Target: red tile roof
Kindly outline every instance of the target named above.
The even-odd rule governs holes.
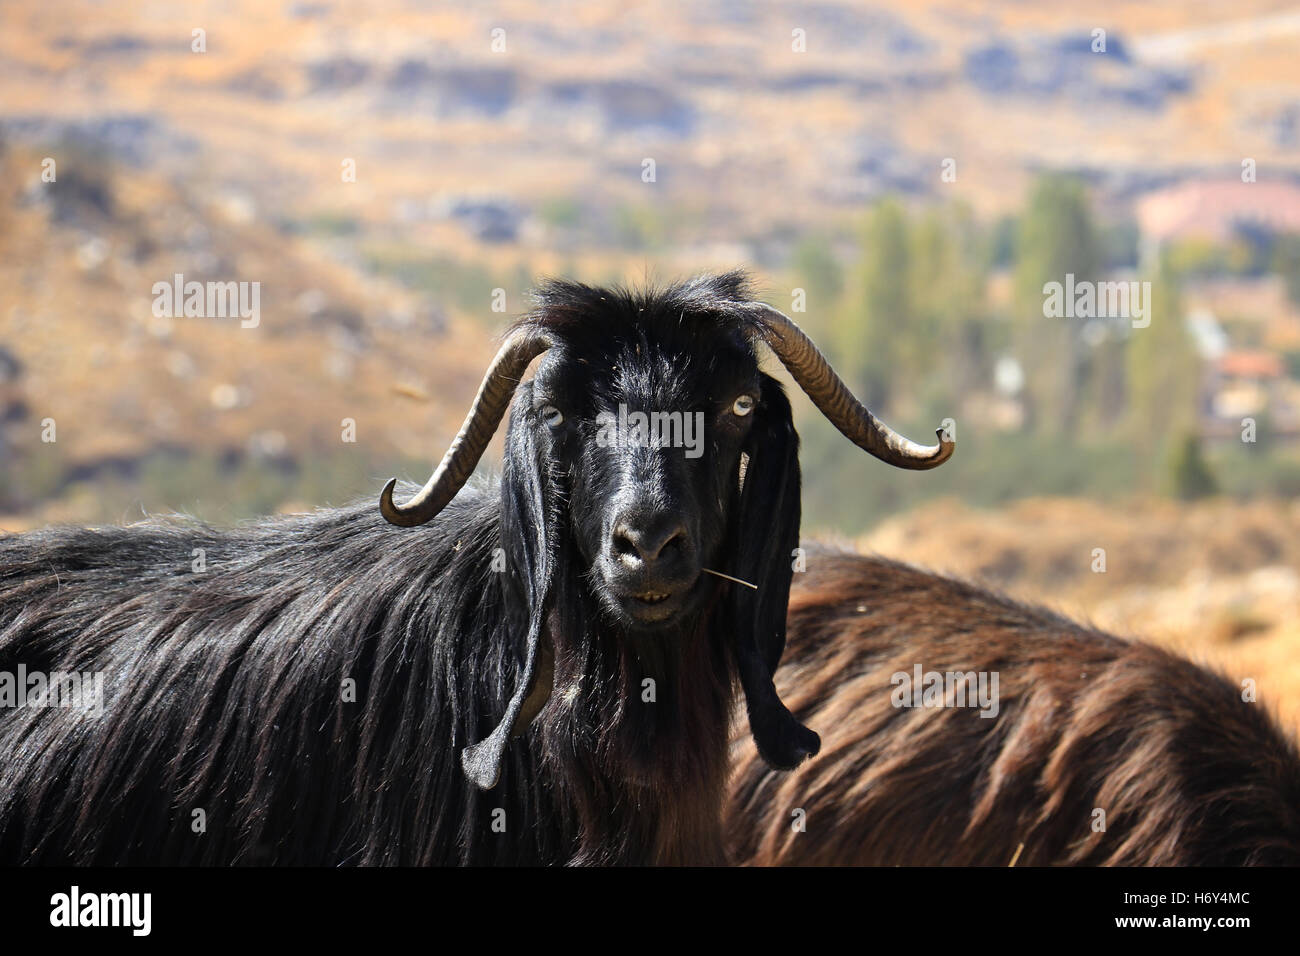
[[[1300,187],[1286,183],[1266,182],[1245,183],[1228,180],[1190,182],[1147,194],[1136,203],[1138,222],[1143,236],[1159,240],[1199,237],[1223,241],[1230,238],[1238,224],[1251,224],[1279,232],[1300,232]]]
[[[1281,378],[1284,372],[1284,365],[1280,356],[1270,352],[1251,350],[1238,350],[1224,353],[1217,361],[1216,368],[1222,375],[1246,378]]]

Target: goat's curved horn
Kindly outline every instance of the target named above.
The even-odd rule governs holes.
[[[390,479],[381,493],[380,512],[390,524],[406,527],[422,524],[432,519],[450,502],[469,478],[497,429],[519,381],[532,359],[552,346],[551,339],[543,333],[524,329],[515,332],[505,341],[486,372],[470,411],[434,473],[420,491],[407,503],[399,505],[394,502],[393,493],[397,479]]]
[[[855,396],[834,370],[822,352],[790,318],[770,305],[754,302],[747,305],[760,316],[762,338],[777,355],[794,379],[828,420],[854,444],[886,463],[905,469],[926,470],[942,464],[950,458],[955,448],[955,442],[947,438],[943,427],[936,430],[938,445],[924,446],[907,439],[876,418]]]

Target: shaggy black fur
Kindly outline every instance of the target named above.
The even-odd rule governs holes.
[[[50,530],[0,538],[0,671],[103,671],[106,701],[100,718],[67,709],[26,707],[0,714],[0,862],[94,864],[373,864],[712,863],[724,860],[721,820],[738,646],[754,640],[772,671],[783,647],[785,607],[799,522],[797,449],[788,402],[775,381],[759,374],[740,303],[749,298],[743,276],[735,273],[639,294],[552,282],[524,322],[546,327],[559,340],[539,367],[536,388],[564,395],[573,429],[561,436],[540,426],[533,382],[520,386],[513,404],[502,480],[468,487],[430,524],[405,530],[385,524],[373,502],[218,531],[178,518],[119,528]],[[628,628],[613,615],[592,564],[602,502],[618,484],[618,471],[585,440],[593,410],[625,401],[662,408],[724,407],[747,382],[761,391],[759,410],[741,430],[711,427],[708,452],[671,487],[685,490],[670,505],[690,516],[702,564],[760,584],[760,594],[703,576],[684,611],[661,628]],[[509,745],[497,789],[480,792],[461,773],[459,752],[489,734],[518,683],[529,625],[543,629],[541,680],[555,688],[535,721]],[[750,459],[743,491],[737,478],[742,454]],[[202,548],[207,570],[192,571],[195,549]],[[644,703],[646,677],[655,680],[655,702]],[[196,832],[196,810],[206,816],[206,832]]]

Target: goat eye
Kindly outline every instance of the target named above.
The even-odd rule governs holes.
[[[562,412],[554,406],[548,405],[541,408],[541,415],[546,425],[551,428],[558,428],[564,421],[564,416]]]
[[[732,410],[735,415],[742,417],[749,415],[753,410],[755,406],[755,401],[753,397],[749,395],[741,395],[733,402]]]

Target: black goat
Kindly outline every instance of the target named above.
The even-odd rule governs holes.
[[[1294,742],[1259,703],[1243,701],[1241,686],[1170,652],[1098,631],[970,585],[880,558],[809,550],[807,573],[798,575],[790,600],[787,654],[776,680],[797,717],[823,726],[823,752],[794,774],[774,775],[743,742],[727,816],[735,860],[756,865],[1195,865],[1300,864],[1300,758]],[[955,682],[918,707],[901,690],[918,667],[937,676],[999,674],[987,707],[975,706],[976,686],[958,698]]]
[[[898,467],[927,468],[947,460],[953,444],[919,447],[891,432],[857,403],[810,341],[782,314],[750,299],[742,273],[731,273],[641,294],[554,281],[540,290],[538,307],[513,327],[487,374],[467,421],[429,483],[405,506],[394,505],[390,481],[378,510],[360,507],[258,522],[226,533],[170,520],[103,530],[52,530],[0,539],[0,671],[103,673],[102,713],[28,705],[0,717],[0,861],[93,864],[158,863],[712,863],[724,860],[721,820],[728,768],[728,725],[738,677],[759,751],[775,766],[790,768],[818,749],[818,736],[792,719],[774,690],[799,523],[798,443],[784,390],[758,368],[755,345],[765,341],[832,422],[861,447]],[[514,396],[500,485],[462,489]],[[702,425],[696,450],[669,447],[661,427],[686,424]],[[191,570],[194,549],[206,551],[207,571]],[[537,356],[543,356],[532,381],[518,382]]]

